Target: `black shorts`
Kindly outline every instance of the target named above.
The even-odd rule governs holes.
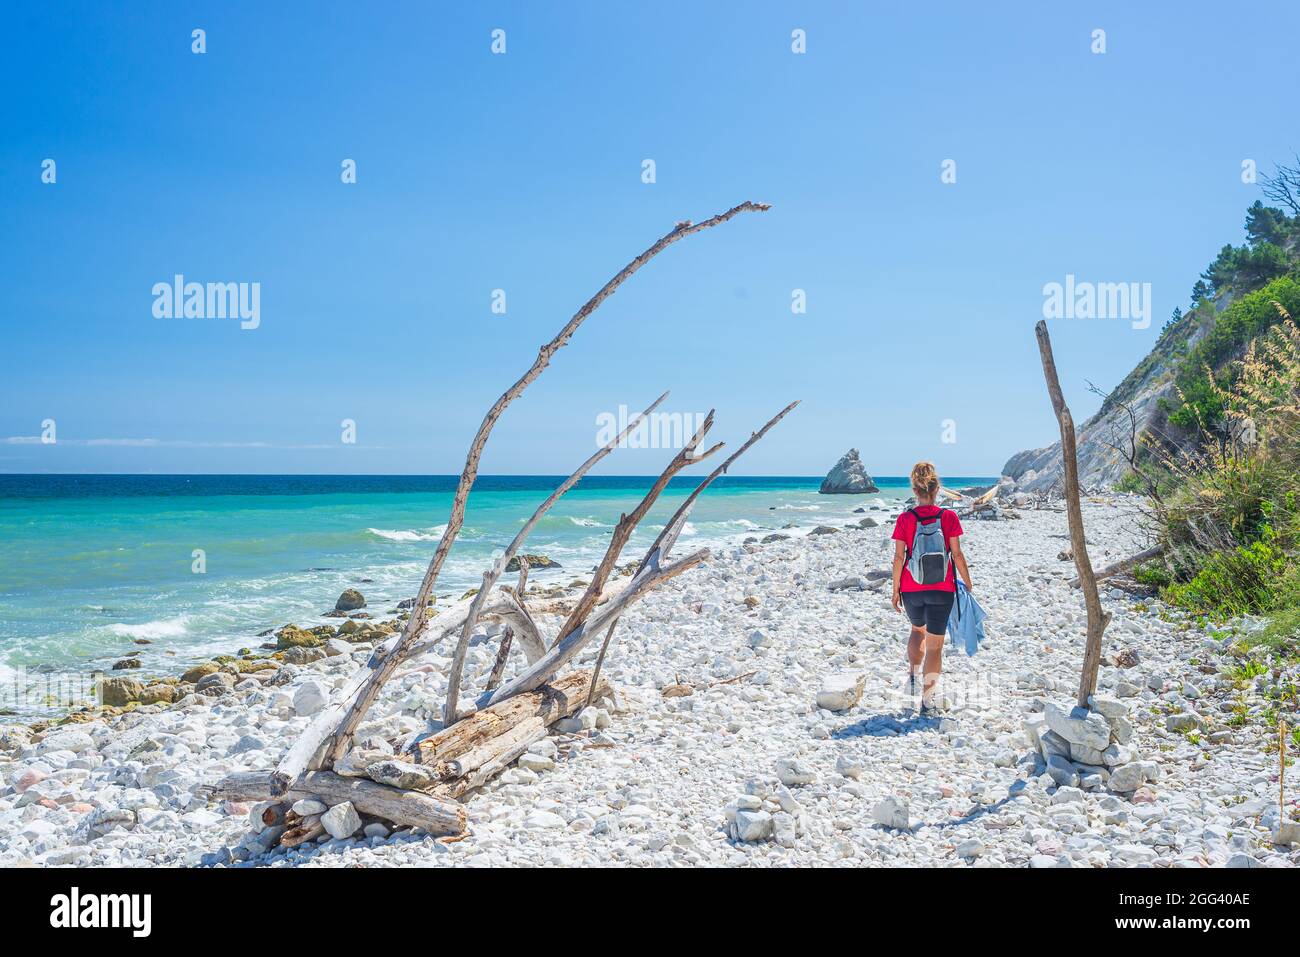
[[[902,592],[901,596],[904,607],[911,624],[916,628],[924,627],[927,632],[934,635],[941,635],[946,632],[948,619],[955,599],[955,592],[936,590]]]

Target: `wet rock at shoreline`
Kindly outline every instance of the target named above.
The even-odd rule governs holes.
[[[366,607],[366,601],[361,592],[353,588],[349,588],[342,592],[336,602],[334,611],[349,612]]]
[[[562,568],[560,563],[542,554],[527,554],[523,556],[512,556],[507,565],[506,572],[518,572],[521,566],[520,561],[521,557],[527,560],[530,570],[557,568]]]
[[[289,623],[276,633],[276,646],[279,651],[295,647],[315,647],[322,644],[322,639],[318,636]]]
[[[204,677],[213,673],[219,670],[220,666],[214,662],[205,662],[189,669],[182,674],[180,679],[182,683],[195,684]]]
[[[127,705],[131,701],[139,700],[144,690],[144,685],[136,679],[124,677],[104,678],[100,685],[101,700],[104,705],[112,707],[119,707]]]

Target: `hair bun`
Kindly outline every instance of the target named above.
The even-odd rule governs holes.
[[[937,493],[940,486],[940,479],[933,463],[923,461],[917,463],[911,471],[910,479],[913,490],[918,496],[923,495],[933,498]]]

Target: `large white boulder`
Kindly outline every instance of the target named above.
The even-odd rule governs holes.
[[[815,772],[800,759],[793,757],[779,759],[776,763],[776,773],[781,783],[787,786],[801,786],[811,784],[815,779]]]
[[[300,716],[309,716],[318,713],[328,702],[328,694],[321,684],[313,679],[305,682],[295,691],[292,699],[294,711]]]
[[[322,815],[321,820],[322,825],[330,836],[336,839],[342,840],[350,837],[360,829],[362,824],[360,817],[351,802],[344,802],[331,808]]]
[[[765,840],[772,836],[774,825],[773,816],[765,810],[737,810],[732,825],[733,835],[736,840],[746,842],[753,842]]]
[[[1154,761],[1131,761],[1130,763],[1116,767],[1112,770],[1109,782],[1110,790],[1118,792],[1130,792],[1135,791],[1142,785],[1159,777],[1160,771],[1159,767]]]
[[[866,673],[843,673],[825,676],[816,697],[817,707],[832,711],[841,711],[854,707],[860,700],[864,690]]]
[[[909,804],[900,798],[889,796],[880,801],[873,807],[872,812],[873,819],[879,824],[887,828],[902,830],[907,830],[910,826]]]
[[[1102,751],[1109,745],[1111,732],[1110,725],[1101,713],[1078,707],[1074,707],[1067,712],[1052,702],[1047,702],[1043,713],[1050,729],[1072,744],[1084,745]]]

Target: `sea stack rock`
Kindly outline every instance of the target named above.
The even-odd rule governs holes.
[[[866,471],[860,459],[858,450],[853,448],[846,453],[831,470],[823,481],[818,492],[822,494],[857,494],[879,492],[871,477]]]

